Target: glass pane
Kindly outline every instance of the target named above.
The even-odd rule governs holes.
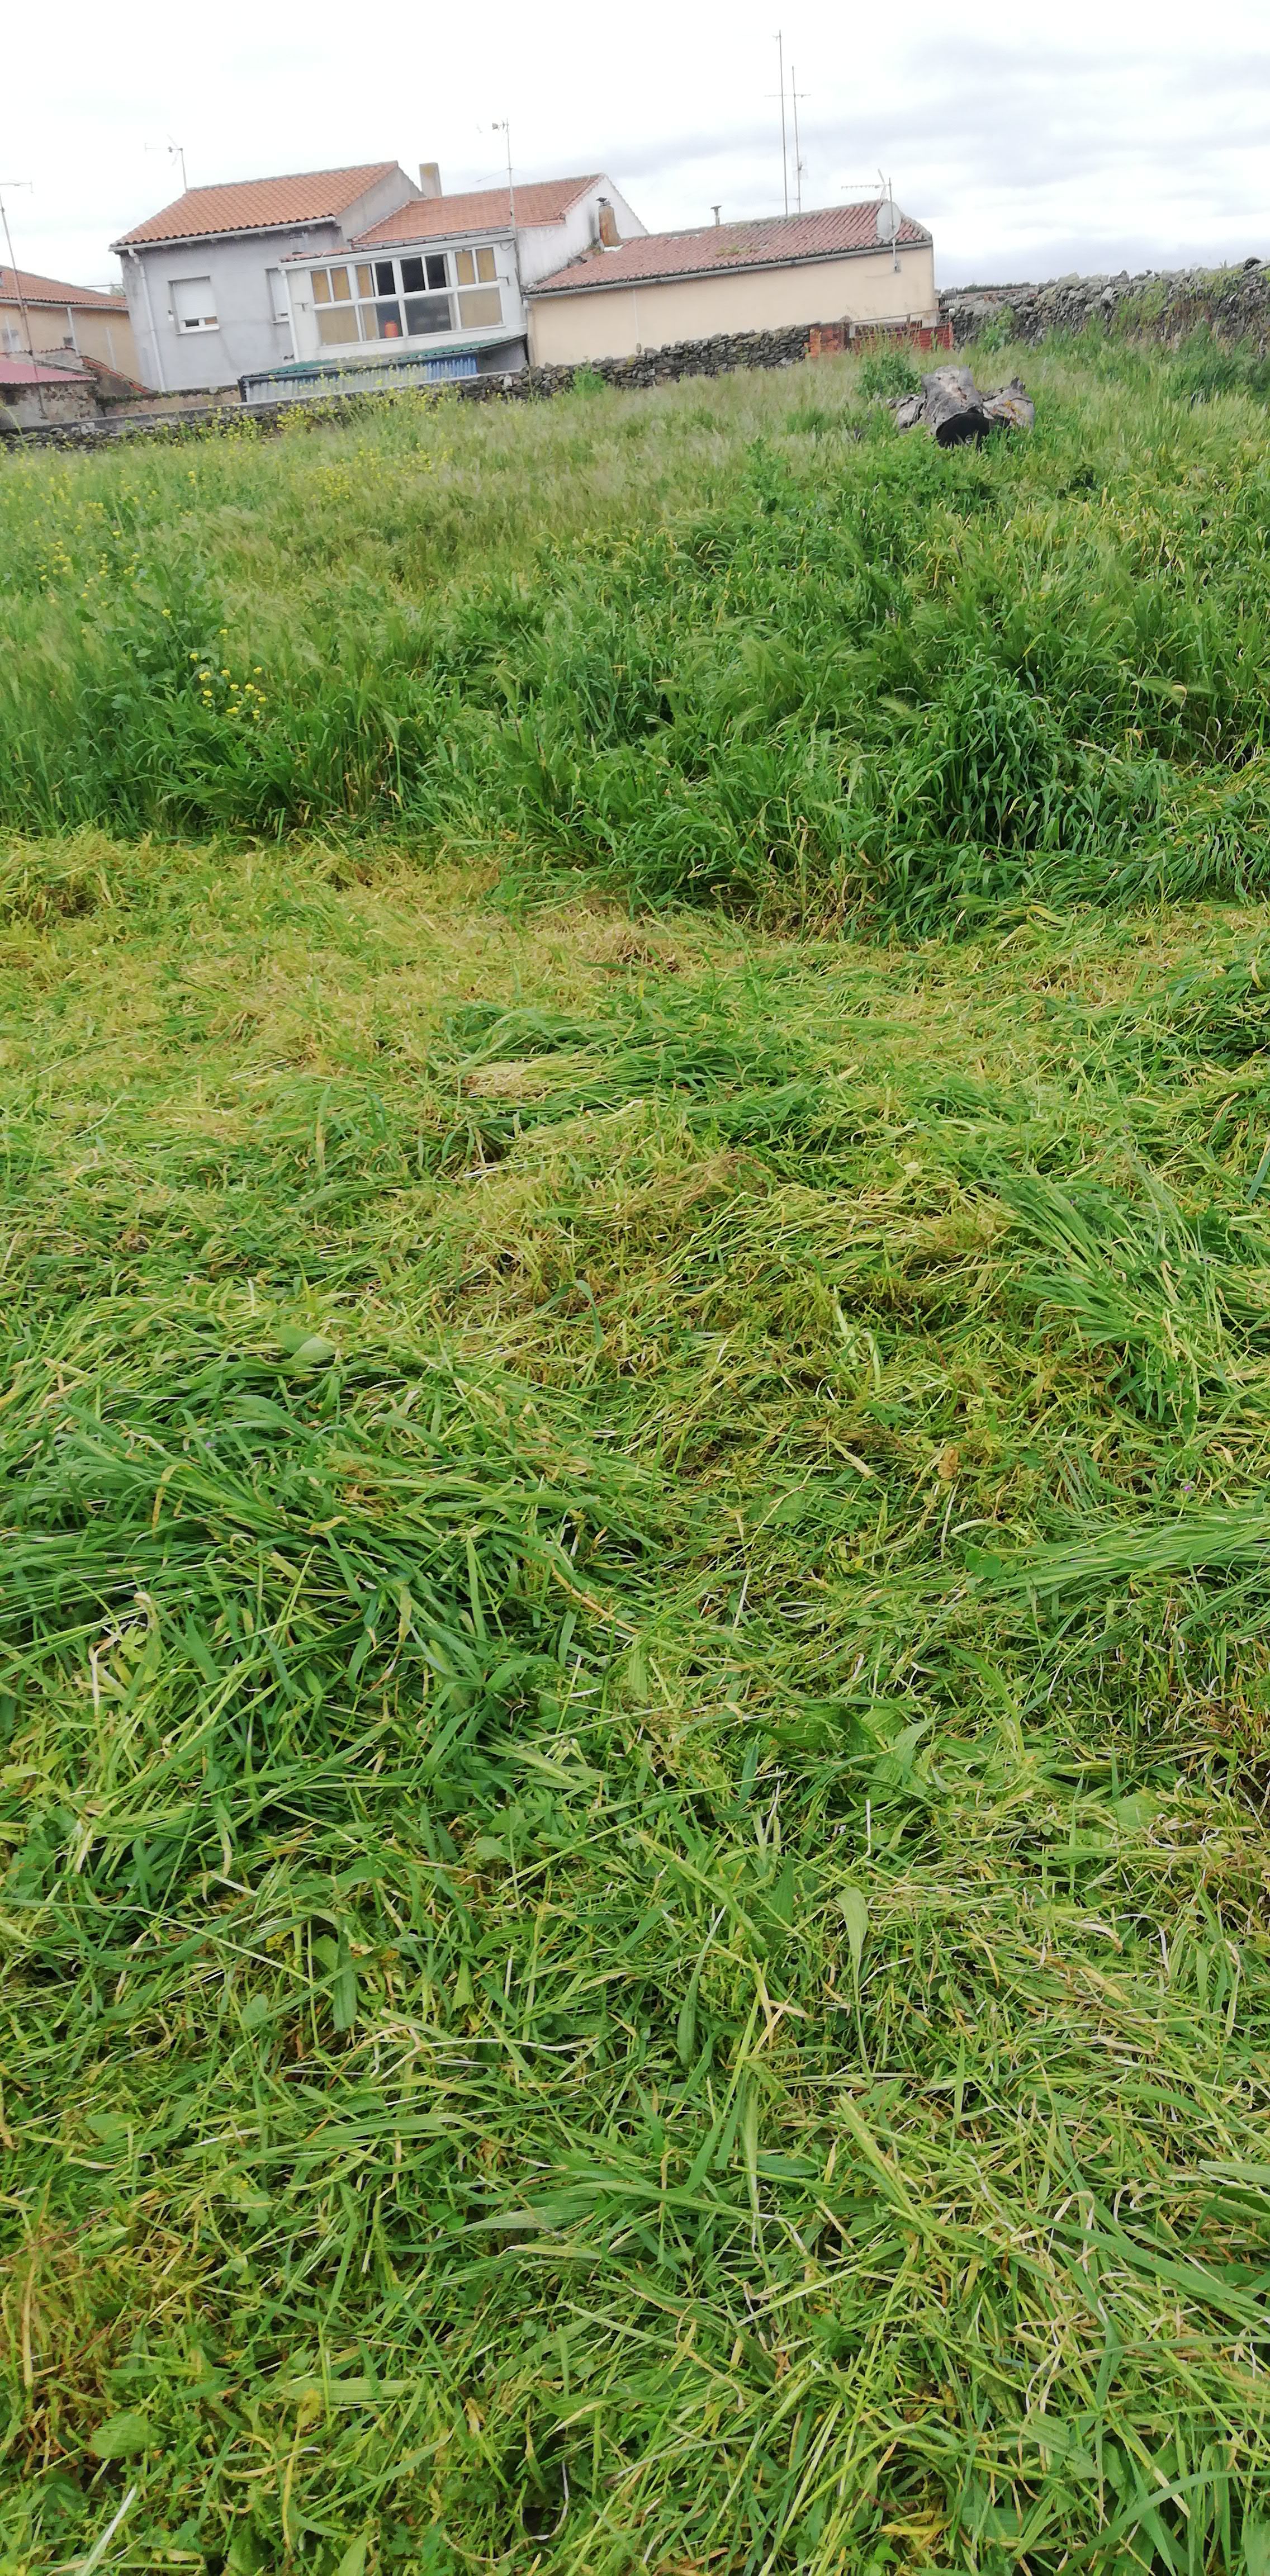
[[[333,301],[344,302],[351,300],[351,289],[347,269],[343,267],[332,268],[330,275]]]
[[[451,308],[449,296],[433,296],[408,300],[405,307],[406,331],[410,337],[449,332],[453,327]]]
[[[402,335],[401,313],[399,303],[382,301],[364,308],[366,336],[384,339],[399,339]]]
[[[459,298],[460,316],[463,327],[481,327],[502,322],[501,296],[498,289],[485,287],[462,294]]]
[[[375,261],[375,283],[377,294],[390,295],[396,291],[396,283],[393,260],[389,259]]]
[[[493,246],[481,246],[476,253],[477,277],[484,282],[492,282],[496,275],[495,256]]]
[[[369,299],[374,291],[370,265],[358,265],[356,272],[357,293],[361,298]]]
[[[460,249],[456,255],[456,274],[458,285],[472,285],[475,281],[475,268],[473,252],[469,249]]]
[[[315,304],[324,305],[330,301],[330,286],[327,272],[319,269],[312,272],[312,290]]]
[[[426,262],[427,284],[430,289],[444,289],[448,284],[445,254],[428,254]]]
[[[424,258],[416,256],[402,259],[401,266],[401,281],[403,292],[408,293],[422,292],[425,286]]]
[[[319,340],[325,345],[344,344],[357,341],[359,334],[356,308],[350,304],[338,307],[332,306],[318,313]]]

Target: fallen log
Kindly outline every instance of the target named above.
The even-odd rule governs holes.
[[[946,447],[970,441],[982,442],[994,427],[1032,429],[1036,410],[1019,377],[989,396],[981,395],[968,366],[947,366],[922,376],[922,393],[903,397],[892,406],[897,427],[904,431],[920,425],[926,427],[940,446]]]

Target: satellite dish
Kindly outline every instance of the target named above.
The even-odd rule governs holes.
[[[900,224],[903,219],[901,211],[892,197],[888,195],[882,198],[876,209],[877,238],[880,245],[893,245]]]

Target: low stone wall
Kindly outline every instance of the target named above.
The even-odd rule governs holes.
[[[675,344],[627,358],[598,360],[584,366],[529,367],[514,373],[489,373],[423,389],[424,398],[482,402],[548,399],[575,391],[580,383],[596,382],[620,390],[641,390],[690,378],[709,377],[741,370],[778,368],[840,353],[850,342],[850,327],[839,322],[796,326],[781,330],[723,335]],[[265,434],[297,416],[321,422],[352,419],[384,398],[376,393],[358,393],[244,407],[236,397],[190,406],[177,415],[157,400],[153,409],[132,405],[125,416],[113,412],[90,424],[54,425],[29,432],[22,444],[80,447],[124,439],[175,441],[212,431],[244,433],[248,423]],[[946,332],[887,332],[875,327],[858,336],[871,346],[883,339],[908,338],[927,350],[936,336],[952,344]]]
[[[1270,264],[1251,258],[1233,269],[1064,277],[1042,284],[1002,284],[941,291],[940,310],[957,346],[970,344],[1008,309],[1013,337],[1034,344],[1052,333],[1079,333],[1092,328],[1176,345],[1197,329],[1206,328],[1218,339],[1251,344],[1264,356],[1270,343]]]

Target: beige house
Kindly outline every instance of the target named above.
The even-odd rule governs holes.
[[[786,217],[773,217],[598,245],[528,287],[531,362],[546,366],[627,357],[683,341],[817,324],[933,329],[938,323],[932,235],[924,227],[876,201]]]
[[[76,286],[0,265],[0,357],[71,353],[97,363],[130,380],[137,380],[137,353],[124,295]]]

